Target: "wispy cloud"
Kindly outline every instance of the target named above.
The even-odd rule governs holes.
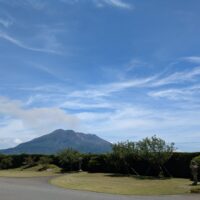
[[[36,10],[41,10],[45,8],[46,6],[47,1],[41,0],[22,0],[12,1],[12,0],[10,1],[0,0],[0,3],[3,3],[8,5],[14,7],[18,6],[28,8],[32,8]]]
[[[27,65],[34,69],[36,69],[36,70],[44,73],[52,77],[53,78],[54,78],[61,81],[68,81],[68,79],[63,75],[61,74],[63,73],[60,73],[56,66],[47,65],[47,66],[43,64],[35,63],[37,62],[27,62]],[[56,90],[60,91],[61,90],[57,88]],[[50,86],[51,88],[52,90],[52,86]],[[55,88],[54,86],[54,90],[55,92]]]
[[[200,89],[200,85],[196,84],[198,85],[189,86],[191,87],[176,88],[164,89],[165,90],[152,91],[147,94],[149,95],[156,98],[167,98],[171,100],[187,100],[194,101],[198,99],[199,102]]]
[[[130,88],[140,88],[138,87],[145,88],[151,88],[163,86],[173,84],[175,83],[180,84],[186,81],[191,82],[191,81],[195,81],[195,78],[200,75],[200,67],[196,67],[189,71],[188,70],[183,72],[176,72],[170,75],[163,77],[162,78],[160,74],[157,74],[154,76],[138,79],[129,80],[111,83],[106,84],[97,86],[95,88],[91,87],[90,89],[78,91],[75,91],[70,94],[70,96],[75,97],[84,97],[88,98],[95,97],[108,96],[113,93],[115,92],[119,92]]]
[[[70,94],[69,96],[74,97],[84,97],[88,98],[95,97],[108,96],[112,93],[117,92],[130,88],[137,88],[146,86],[154,80],[155,80],[157,76],[154,76],[150,77],[141,79],[137,79],[125,81],[110,83],[102,85],[100,85],[94,88],[88,89],[84,91],[83,90],[79,91],[75,91]]]
[[[24,4],[25,4],[32,7],[33,8],[37,10],[40,10],[45,8],[46,6],[46,2],[43,0],[23,0]]]
[[[2,25],[7,28],[13,24],[13,23],[14,22],[9,19],[1,18],[0,16],[0,25]]]
[[[168,76],[163,77],[165,78],[160,78],[160,80],[157,80],[154,84],[153,82],[152,86],[158,86],[167,85],[175,83],[179,83],[187,81],[194,81],[196,77],[200,75],[200,67],[196,67],[191,70],[184,71],[182,72],[176,72]]]
[[[136,140],[155,134],[169,141],[178,142],[184,141],[184,137],[187,137],[188,134],[192,134],[194,131],[194,126],[199,127],[199,120],[200,116],[198,111],[190,110],[192,111],[180,110],[159,109],[153,108],[147,108],[147,107],[129,104],[121,104],[121,106],[117,109],[111,112],[100,113],[94,112],[84,112],[77,114],[81,121],[83,125],[83,130],[86,130],[90,132],[96,132],[104,135],[104,137],[112,141],[118,141],[120,137],[123,140],[129,139]],[[195,139],[199,140],[200,136],[198,133]],[[106,134],[109,133],[109,135]]]
[[[21,48],[32,51],[38,52],[49,53],[56,54],[60,54],[62,53],[57,50],[45,48],[39,48],[30,46],[17,39],[13,37],[12,37],[6,33],[1,31],[0,32],[0,38],[5,40]]]
[[[13,26],[14,21],[15,21],[11,15],[7,12],[4,10],[0,10],[0,27],[3,26],[5,28],[9,28],[12,24]]]
[[[71,109],[79,110],[77,109],[91,109],[89,110],[94,109],[103,108],[107,108],[111,109],[113,105],[109,103],[96,103],[95,101],[93,102],[88,103],[84,103],[77,101],[67,101],[63,103],[59,106],[62,108]]]
[[[200,64],[200,57],[198,56],[191,56],[189,57],[184,57],[183,60],[190,61],[188,62]]]
[[[134,8],[133,5],[130,4],[125,2],[126,1],[120,0],[94,0],[94,2],[98,5],[96,6],[101,6],[108,5],[114,7],[125,9],[132,9]]]
[[[110,6],[112,7],[124,9],[132,9],[134,8],[133,4],[128,3],[124,0],[87,0],[84,2],[90,3],[92,2],[93,3],[98,7]],[[81,3],[84,1],[80,0],[60,0],[61,2],[73,4],[77,3]]]
[[[133,59],[127,64],[126,68],[126,72],[127,70],[128,72],[138,68],[143,68],[148,66],[150,64],[146,64],[148,63],[142,61],[138,59]]]

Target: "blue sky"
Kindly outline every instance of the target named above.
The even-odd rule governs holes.
[[[170,0],[166,1],[154,0],[64,0],[0,0],[0,130],[0,148],[10,147],[50,132],[58,128],[69,129],[96,134],[112,142],[127,140],[135,141],[155,134],[169,142],[175,142],[179,151],[200,151],[200,38],[200,0]]]

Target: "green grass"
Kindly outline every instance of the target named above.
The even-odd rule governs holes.
[[[148,179],[143,178],[139,178],[131,176],[130,177],[99,173],[87,173],[83,172],[81,173],[74,173],[55,178],[51,180],[52,184],[57,186],[69,189],[82,190],[97,192],[116,194],[131,195],[166,195],[181,194],[185,194],[190,193],[190,189],[192,188],[191,183],[188,179],[179,179],[175,178],[169,179],[156,179],[146,178]]]
[[[61,171],[60,168],[54,165],[49,165],[47,170],[40,170],[43,168],[39,165],[36,165],[36,166],[28,168],[24,168],[24,167],[12,169],[6,170],[0,170],[0,177],[32,177],[52,176],[58,175],[60,172]]]

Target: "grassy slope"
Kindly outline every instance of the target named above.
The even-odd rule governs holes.
[[[51,180],[51,183],[58,186],[70,189],[84,190],[98,192],[117,194],[134,195],[154,195],[185,194],[190,192],[191,184],[190,180],[184,179],[167,179],[163,180],[149,179],[141,179],[134,177],[125,177],[113,175],[98,173],[93,174],[82,172],[84,173],[75,173],[62,176]]]
[[[0,177],[37,177],[48,176],[52,176],[56,175],[60,172],[60,168],[54,165],[49,165],[49,167],[47,167],[51,170],[38,171],[41,169],[41,166],[38,165],[33,167],[24,169],[25,168],[19,168],[7,170],[0,170]]]

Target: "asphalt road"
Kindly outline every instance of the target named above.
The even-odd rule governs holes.
[[[200,195],[180,195],[152,197],[126,196],[113,195],[105,194],[90,192],[70,190],[67,190],[53,186],[48,183],[49,178],[0,178],[0,200],[200,200]]]

